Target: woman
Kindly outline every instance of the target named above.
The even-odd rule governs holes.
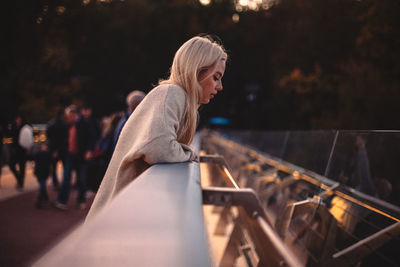
[[[91,218],[113,198],[129,183],[147,169],[150,165],[163,162],[181,162],[197,160],[196,154],[189,145],[195,133],[198,107],[202,104],[207,104],[222,88],[222,78],[224,74],[227,55],[223,47],[207,37],[196,36],[189,40],[180,47],[174,57],[169,79],[163,81],[146,96],[130,117],[122,130],[111,160],[87,218]]]

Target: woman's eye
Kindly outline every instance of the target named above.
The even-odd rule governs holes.
[[[219,80],[218,77],[214,76],[214,81],[218,81]]]

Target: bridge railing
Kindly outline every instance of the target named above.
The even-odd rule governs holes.
[[[185,162],[170,164],[156,164],[151,167],[130,184],[106,207],[93,219],[79,227],[35,263],[34,266],[156,266],[211,266],[202,208],[202,196],[199,164],[194,162]],[[194,143],[198,145],[198,138]]]
[[[169,164],[158,164],[151,167],[129,185],[94,219],[81,226],[35,263],[35,266],[212,266],[206,234],[202,208],[202,204],[223,206],[220,222],[227,221],[225,217],[231,217],[234,225],[219,266],[233,266],[239,256],[243,256],[249,266],[350,266],[359,262],[390,240],[396,240],[400,230],[399,208],[341,185],[337,182],[297,166],[217,136],[212,135],[204,138],[206,146],[215,148],[227,156],[212,155],[202,156],[200,161],[208,164],[208,177],[213,180],[212,187],[202,188],[199,164],[192,162]],[[385,226],[378,226],[378,231],[366,238],[355,235],[356,224],[372,226],[365,216],[380,215],[379,220],[385,219]],[[200,136],[196,136],[194,144],[199,149]],[[236,209],[233,215],[232,208]]]
[[[256,192],[260,204],[265,212],[266,221],[280,237],[277,243],[281,242],[294,253],[296,259],[306,266],[350,266],[362,262],[384,262],[388,266],[396,266],[397,253],[393,250],[388,251],[387,246],[392,247],[399,243],[400,227],[400,209],[396,206],[372,196],[367,195],[314,172],[252,148],[222,137],[219,133],[212,132],[203,138],[203,149],[212,154],[218,164],[217,168],[211,169],[212,184],[222,187],[251,188]],[[240,239],[236,244],[242,244],[246,241],[243,235],[233,232],[229,241]],[[258,246],[257,255],[261,262],[265,254],[271,253],[271,249],[262,249]],[[221,222],[230,222],[226,217],[233,214],[224,210],[221,214]],[[240,221],[234,213],[233,221]],[[223,233],[223,228],[219,225],[218,232]],[[230,256],[230,262],[236,262]],[[225,209],[230,209],[230,202]],[[233,198],[225,196],[225,200]],[[229,251],[227,247],[225,254]]]

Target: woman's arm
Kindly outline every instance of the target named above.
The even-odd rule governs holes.
[[[156,109],[157,115],[151,118],[152,122],[149,126],[150,127],[149,132],[151,135],[150,141],[142,148],[140,154],[144,155],[144,159],[147,163],[152,164],[164,162],[181,162],[193,160],[195,159],[196,155],[192,148],[186,144],[182,144],[177,141],[177,132],[180,129],[185,110],[186,100],[186,96],[184,92],[180,87],[169,84],[164,96],[165,98],[160,101],[160,106],[156,105],[152,107]]]

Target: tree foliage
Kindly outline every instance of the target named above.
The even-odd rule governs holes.
[[[124,96],[134,88],[148,92],[159,79],[167,77],[170,64],[175,51],[185,40],[199,33],[213,33],[219,36],[228,50],[230,58],[224,80],[224,91],[216,97],[214,103],[201,110],[202,124],[211,116],[225,116],[230,118],[235,128],[281,129],[356,128],[399,128],[396,118],[396,103],[400,96],[399,86],[400,36],[399,2],[387,0],[283,0],[266,10],[237,12],[231,0],[213,0],[209,6],[203,6],[197,1],[134,0],[116,1],[41,0],[30,2],[15,0],[6,3],[8,28],[5,32],[6,42],[2,44],[3,52],[1,59],[5,70],[0,74],[1,98],[1,118],[3,122],[18,112],[26,116],[30,122],[46,122],[61,108],[69,104],[87,102],[93,105],[96,115],[101,116],[124,108]],[[239,22],[234,22],[231,16],[239,13]]]

